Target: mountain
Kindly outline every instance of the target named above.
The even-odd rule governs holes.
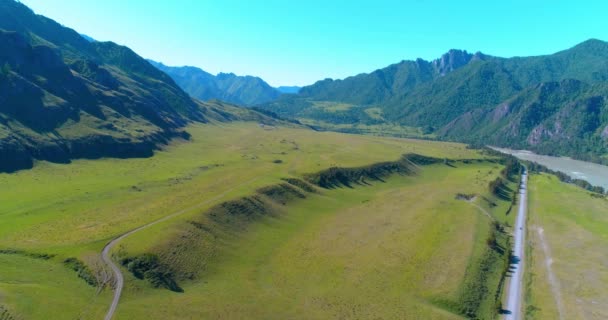
[[[591,155],[604,155],[608,135],[608,83],[590,85],[578,80],[568,79],[557,82],[545,82],[527,88],[518,94],[493,108],[477,108],[458,117],[439,130],[441,136],[478,144],[508,145],[515,148],[532,148],[542,153],[557,154],[587,155],[586,159],[599,161],[602,159],[594,159]]]
[[[90,42],[95,42],[98,41],[93,38],[89,36],[84,34],[80,34],[83,38]]]
[[[288,94],[298,94],[301,89],[301,87],[297,86],[280,86],[275,88],[281,93]]]
[[[161,144],[176,136],[188,137],[182,128],[191,121],[205,122],[214,119],[222,121],[237,118],[244,113],[221,103],[203,103],[193,100],[169,77],[128,48],[111,42],[90,42],[73,30],[62,26],[51,19],[38,15],[21,3],[11,0],[0,0],[0,172],[32,167],[34,159],[68,163],[73,158],[149,156]],[[257,117],[252,110],[245,117]]]
[[[173,78],[174,81],[184,90],[192,96],[196,98],[204,101],[212,99],[218,99],[224,101],[241,105],[250,106],[267,102],[275,99],[281,95],[280,91],[270,86],[263,80],[258,77],[248,76],[238,76],[232,73],[220,73],[215,76],[199,68],[189,66],[179,67],[173,67],[167,66],[161,63],[149,60],[150,63]]]
[[[604,87],[608,81],[608,43],[595,39],[591,39],[569,49],[549,55],[528,57],[503,58],[458,50],[451,50],[438,59],[431,61],[422,60],[404,61],[367,74],[361,74],[341,80],[326,79],[302,88],[297,95],[286,95],[259,107],[281,115],[320,124],[341,125],[371,125],[386,124],[417,128],[440,139],[482,143],[490,142],[498,146],[524,148],[539,152],[564,155],[601,162],[608,162],[608,121]],[[566,110],[576,113],[576,117],[556,119]],[[553,130],[555,124],[571,128],[567,133]],[[492,122],[494,115],[504,113],[499,122]],[[541,94],[543,99],[533,100],[534,93]],[[517,125],[519,121],[532,121],[525,126]],[[518,101],[522,103],[516,109],[513,103]],[[540,104],[548,109],[532,107]],[[584,130],[573,130],[580,125]],[[506,113],[505,105],[511,106]],[[579,100],[571,101],[576,96]]]

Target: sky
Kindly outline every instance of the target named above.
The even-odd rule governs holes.
[[[384,67],[402,60],[424,59],[433,60],[452,48],[506,57],[548,54],[566,49],[590,38],[608,41],[608,1],[518,0],[490,1],[486,0],[450,1],[408,0],[395,1],[267,0],[63,0],[21,0],[36,12],[100,41],[112,41],[129,47],[142,56],[172,66],[190,65],[199,67],[211,73],[232,72],[238,75],[252,75],[260,77],[272,85],[307,85],[326,78],[339,79]]]

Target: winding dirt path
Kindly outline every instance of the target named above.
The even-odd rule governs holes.
[[[255,178],[237,185],[212,198],[208,199],[190,207],[178,211],[159,219],[131,230],[111,240],[103,249],[101,253],[101,257],[105,264],[112,270],[115,279],[114,286],[114,293],[112,302],[105,316],[104,320],[111,320],[113,317],[118,306],[124,285],[124,278],[120,268],[112,259],[110,253],[113,248],[123,239],[137,232],[185,213],[203,206],[219,199],[223,197],[232,191],[244,185],[251,183],[260,178]]]

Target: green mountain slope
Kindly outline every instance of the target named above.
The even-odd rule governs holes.
[[[257,77],[249,76],[238,76],[232,73],[220,73],[215,76],[199,68],[187,66],[181,67],[172,67],[156,62],[149,60],[150,63],[173,78],[178,85],[185,91],[195,98],[203,100],[217,99],[236,104],[249,106],[267,102],[275,99],[281,95],[281,92],[267,84],[265,81]]]
[[[283,116],[292,117],[333,129],[339,126],[392,126],[415,127],[438,138],[483,143],[490,141],[494,144],[507,147],[528,148],[539,152],[571,156],[603,162],[608,151],[608,131],[602,135],[606,127],[604,93],[600,88],[608,82],[608,43],[592,39],[566,50],[550,55],[530,57],[500,58],[479,53],[470,54],[465,51],[451,50],[435,61],[404,61],[373,72],[339,80],[326,79],[301,89],[298,95],[285,95],[274,101],[260,106]],[[523,101],[522,95],[531,95],[539,90],[546,96],[538,102],[551,110],[527,109],[529,113],[507,112],[501,117],[500,125],[494,122],[493,114],[501,112],[508,101]],[[560,112],[575,112],[574,116],[559,122],[562,126],[585,128],[584,131],[571,131],[567,134],[549,134],[546,128],[536,126],[553,122]],[[509,132],[495,131],[499,128],[511,128]],[[574,107],[572,103],[578,106],[593,105],[588,107]]]
[[[577,80],[563,80],[559,82],[546,82],[531,87],[493,108],[479,108],[463,114],[439,130],[441,136],[478,144],[482,143],[520,148],[530,148],[542,153],[575,155],[579,158],[599,162],[603,160],[600,156],[606,153],[606,139],[608,139],[608,84],[589,85]]]
[[[72,29],[64,27],[52,20],[36,14],[20,3],[10,0],[0,0],[0,172],[32,167],[34,159],[67,162],[73,158],[80,158],[148,156],[161,144],[176,136],[187,136],[182,129],[189,121],[221,120],[238,118],[236,109],[217,103],[202,104],[191,99],[169,76],[155,68],[128,48],[111,42],[89,42]],[[247,111],[249,116],[255,116],[253,111]]]

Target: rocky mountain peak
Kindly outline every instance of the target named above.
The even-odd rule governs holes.
[[[442,75],[444,75],[461,67],[467,64],[474,59],[481,59],[485,56],[479,52],[473,55],[464,50],[451,49],[447,53],[443,54],[440,58],[433,61],[432,63],[436,70]]]

